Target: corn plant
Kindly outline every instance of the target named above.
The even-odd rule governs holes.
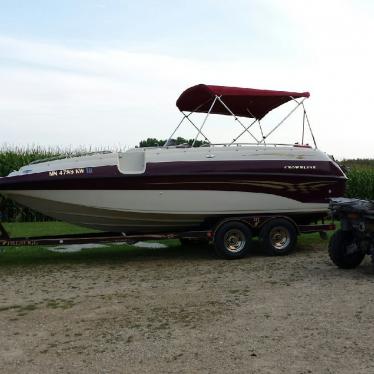
[[[348,178],[347,187],[346,193],[347,197],[351,197],[363,199],[367,199],[374,200],[374,167],[351,167],[347,174]]]

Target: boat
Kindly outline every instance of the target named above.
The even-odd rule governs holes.
[[[105,152],[43,160],[29,164],[0,179],[0,193],[18,203],[55,219],[98,230],[130,234],[137,233],[150,233],[205,228],[226,217],[253,215],[276,215],[287,216],[298,224],[308,224],[326,216],[330,198],[342,196],[345,188],[346,176],[334,159],[317,148],[304,103],[309,96],[309,92],[291,92],[199,84],[188,89],[181,94],[176,103],[183,117],[164,146],[142,148],[138,147],[122,152]],[[231,142],[223,144],[212,144],[206,136],[204,129],[207,119],[216,115],[231,116],[240,132]],[[300,143],[281,144],[269,143],[268,139],[298,107],[303,110],[302,139]],[[295,106],[286,117],[265,134],[260,122],[269,112],[290,101],[294,102]],[[174,145],[173,137],[183,122],[193,125],[197,132],[193,144]],[[191,120],[194,113],[203,113],[204,119],[200,125]],[[309,129],[315,146],[305,144],[305,134]],[[253,143],[242,143],[238,141],[246,133],[253,139]],[[254,126],[259,126],[261,137],[253,135]],[[199,138],[204,139],[201,146],[195,147]]]

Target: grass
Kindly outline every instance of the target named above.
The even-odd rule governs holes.
[[[3,224],[3,225],[10,235],[11,237],[24,236],[32,236],[53,235],[70,234],[83,233],[94,232],[94,230],[88,229],[62,222],[50,221],[52,222],[35,222],[13,223],[7,223]]]
[[[125,260],[130,257],[133,258],[147,256],[148,258],[156,256],[159,258],[182,257],[189,256],[205,258],[209,255],[206,246],[203,248],[197,245],[187,251],[182,251],[178,240],[168,239],[159,242],[167,245],[167,248],[153,249],[143,249],[124,244],[122,245],[116,245],[106,244],[105,247],[88,249],[84,249],[79,252],[71,253],[58,253],[49,251],[46,246],[32,246],[0,247],[0,266],[13,265],[26,265],[42,263],[55,263],[60,262],[64,263],[79,262],[83,263],[90,262],[106,262],[117,263],[119,259]],[[94,230],[87,229],[62,222],[31,222],[26,223],[8,223],[3,225],[12,237],[21,236],[30,236],[53,235],[70,234],[94,232]],[[308,246],[323,243],[318,233],[300,235],[298,241],[298,246]]]

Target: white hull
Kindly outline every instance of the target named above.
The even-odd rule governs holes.
[[[80,225],[106,231],[128,232],[135,231],[151,231],[181,229],[199,226],[207,217],[252,214],[313,214],[327,211],[327,204],[313,203],[304,203],[281,196],[261,193],[229,191],[207,191],[175,190],[158,191],[154,190],[27,190],[23,191],[3,191],[7,196],[21,204],[29,207],[54,218]]]

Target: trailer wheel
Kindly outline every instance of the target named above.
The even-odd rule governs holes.
[[[228,259],[236,259],[241,258],[248,254],[251,247],[252,237],[252,233],[249,227],[243,223],[236,221],[231,222],[227,222],[223,224],[219,227],[215,233],[214,238],[214,246],[216,254],[220,257]]]
[[[353,233],[348,231],[338,230],[333,235],[330,240],[329,245],[329,255],[334,264],[339,267],[345,269],[351,269],[356,267],[360,265],[365,256],[365,252],[360,249],[358,243],[354,239]]]
[[[271,220],[264,225],[261,230],[259,236],[261,242],[263,247],[267,254],[272,256],[276,255],[278,256],[287,254],[294,250],[297,242],[297,232],[296,228],[292,223],[285,219],[277,218]]]

